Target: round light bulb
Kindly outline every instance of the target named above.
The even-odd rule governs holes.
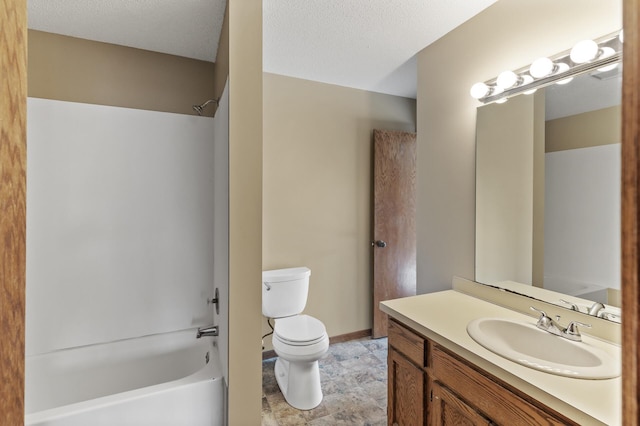
[[[497,86],[505,90],[513,87],[517,85],[518,81],[518,76],[512,71],[504,71],[498,75],[496,82]]]
[[[473,98],[478,99],[480,99],[486,96],[490,93],[490,88],[485,83],[479,82],[473,85],[470,90],[470,94]]]
[[[557,68],[555,74],[560,74],[565,72],[569,70],[570,68],[568,64],[564,63],[561,62],[556,65]],[[567,78],[566,78],[556,82],[556,84],[561,85],[567,84],[568,83],[573,80],[573,77],[569,77]]]
[[[612,64],[601,68],[598,68],[597,71],[602,72],[606,72],[610,71],[614,69],[618,66],[617,62],[616,64]]]
[[[570,77],[556,82],[556,84],[560,85],[564,85],[572,81],[573,79],[573,77]]]
[[[532,77],[537,78],[541,78],[545,77],[549,75],[553,72],[554,68],[554,64],[549,58],[543,57],[535,60],[531,65],[529,71]]]
[[[533,82],[533,77],[532,77],[529,75],[526,74],[522,76],[522,81],[521,86],[525,86]],[[530,90],[524,91],[523,94],[528,95],[535,93],[535,91],[538,89],[532,89]]]
[[[615,50],[613,48],[609,47],[603,47],[601,50],[602,52],[599,58],[600,59],[604,59],[609,57],[615,54]],[[618,65],[619,64],[615,63],[597,69],[597,71],[602,72],[606,72],[615,69]]]
[[[596,58],[598,54],[599,48],[596,42],[592,40],[584,40],[577,43],[572,49],[570,53],[570,58],[574,63],[579,64],[588,62]]]

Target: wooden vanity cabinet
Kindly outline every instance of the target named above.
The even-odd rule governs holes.
[[[426,420],[426,408],[424,404],[427,387],[426,382],[426,378],[423,370],[408,360],[404,355],[390,347],[388,354],[388,417],[390,425],[417,426],[427,424]]]
[[[428,424],[448,426],[463,426],[492,425],[493,423],[467,404],[439,382],[433,382],[430,394],[430,420]]]
[[[518,390],[513,388],[455,354],[391,319],[389,323],[388,344],[388,424],[402,426],[424,425],[443,426],[452,425],[578,425]]]
[[[390,319],[388,329],[388,421],[389,425],[416,426],[427,424],[427,411],[424,403],[428,388],[424,368],[426,364],[426,340],[407,328]]]

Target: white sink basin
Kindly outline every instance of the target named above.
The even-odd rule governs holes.
[[[497,318],[482,318],[470,322],[467,327],[468,334],[478,343],[487,349],[503,357],[528,367],[552,374],[583,379],[605,379],[618,377],[621,371],[620,358],[613,355],[601,348],[585,342],[574,342],[539,329],[533,324]]]

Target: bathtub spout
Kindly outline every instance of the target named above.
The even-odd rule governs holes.
[[[211,326],[198,328],[196,336],[198,338],[200,338],[204,336],[218,336],[218,326],[213,325],[215,326]]]

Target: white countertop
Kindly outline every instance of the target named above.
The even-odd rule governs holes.
[[[532,369],[506,359],[486,349],[474,341],[466,332],[466,326],[472,320],[485,317],[496,317],[517,320],[536,324],[536,319],[453,290],[380,302],[380,309],[408,327],[465,358],[479,367],[519,389],[562,414],[574,420],[582,425],[603,424],[612,426],[621,424],[621,378],[601,380],[585,380],[554,375]],[[620,358],[620,348],[583,334],[583,342],[600,347]]]

